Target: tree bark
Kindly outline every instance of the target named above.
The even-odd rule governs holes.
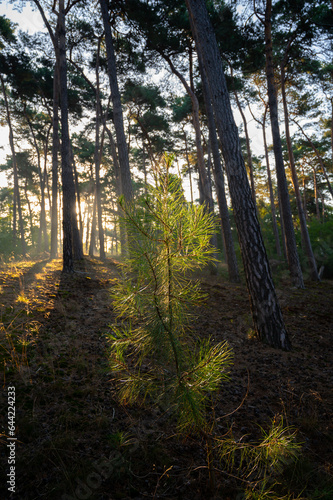
[[[281,140],[279,127],[278,112],[277,93],[274,80],[273,53],[272,43],[271,20],[272,0],[266,0],[265,23],[265,43],[266,65],[266,73],[271,124],[276,169],[279,193],[281,204],[282,215],[284,226],[284,233],[286,244],[287,258],[290,274],[294,285],[299,288],[304,288],[303,278],[297,250],[295,234],[293,224],[291,208],[283,159]]]
[[[260,339],[274,347],[289,350],[291,346],[277,298],[262,237],[261,232],[241,150],[237,127],[232,112],[221,59],[218,46],[212,26],[210,22],[204,0],[186,0],[187,6],[191,20],[193,33],[198,52],[200,51],[207,77],[214,109],[216,122],[224,157],[240,244],[246,279],[250,297],[250,301],[255,331]]]
[[[126,139],[124,130],[123,117],[120,93],[119,92],[116,69],[116,61],[114,51],[111,29],[109,22],[107,0],[99,0],[102,15],[105,34],[105,38],[107,57],[107,65],[112,99],[114,124],[116,133],[117,145],[119,160],[120,174],[122,194],[124,197],[125,201],[131,201],[133,197],[133,192]]]
[[[73,260],[72,223],[72,219],[74,215],[73,210],[72,187],[73,180],[71,164],[70,142],[68,124],[68,106],[67,83],[66,45],[65,24],[64,0],[59,0],[59,22],[58,26],[59,32],[59,70],[60,92],[61,114],[61,148],[62,170],[63,209],[63,272],[69,273],[74,271]]]
[[[73,256],[79,259],[83,257],[82,246],[80,240],[76,216],[76,205],[75,190],[71,157],[71,149],[68,122],[68,101],[67,78],[66,45],[65,16],[64,0],[59,0],[59,68],[60,90],[61,118],[61,147],[62,169],[63,207],[63,272],[70,273],[74,271]]]

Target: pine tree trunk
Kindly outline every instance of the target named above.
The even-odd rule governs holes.
[[[37,245],[37,251],[39,254],[42,250],[42,242],[43,226],[46,221],[45,212],[45,194],[43,188],[43,179],[41,167],[41,160],[39,148],[37,141],[32,124],[26,109],[26,105],[24,105],[24,115],[26,120],[32,136],[37,158],[37,167],[39,182],[40,193],[41,195],[39,219],[39,227]]]
[[[33,217],[30,200],[29,199],[27,182],[27,178],[25,181],[24,190],[25,197],[28,208],[29,217],[30,227],[31,238],[32,248],[34,248],[35,243],[34,239],[33,222]]]
[[[281,85],[285,123],[285,130],[288,153],[291,172],[296,201],[300,223],[301,233],[302,238],[309,265],[312,280],[318,281],[319,277],[315,258],[313,252],[311,243],[308,231],[300,192],[298,179],[292,147],[289,125],[289,117],[285,85],[285,77],[284,62],[281,66]]]
[[[187,136],[185,130],[184,131],[185,150],[186,159],[188,168],[187,170],[189,175],[190,188],[191,200],[192,205],[194,201],[193,192],[192,178],[191,171],[191,166],[190,164],[188,151]]]
[[[253,168],[252,155],[248,130],[246,118],[239,100],[237,91],[234,89],[234,94],[236,101],[237,106],[241,116],[243,123],[246,142],[247,156],[247,164],[249,172],[250,183],[251,187],[252,195],[255,205],[256,205],[256,194]],[[230,65],[231,73],[232,78],[233,76],[233,71]]]
[[[45,189],[47,182],[47,166],[49,139],[49,135],[51,130],[52,124],[48,130],[44,148],[44,166],[42,176],[42,188],[43,200],[42,205],[44,208],[44,214],[42,222],[43,245],[44,252],[49,252],[49,244],[47,228],[46,212],[45,201]]]
[[[302,133],[309,143],[315,153],[321,167],[323,173],[326,180],[328,189],[333,199],[333,189],[329,180],[325,166],[320,154],[319,150],[317,149],[315,145],[299,123],[294,119],[293,120],[293,121],[299,128]]]
[[[314,189],[315,202],[316,210],[316,217],[319,222],[320,220],[320,212],[319,203],[318,190],[316,173],[316,169],[314,168],[313,167],[313,171]],[[304,189],[305,191],[305,187],[304,185]]]
[[[5,85],[2,75],[0,73],[0,79],[4,98],[6,111],[7,122],[9,129],[9,138],[10,146],[12,154],[12,159],[14,179],[14,201],[15,209],[17,208],[19,227],[20,231],[21,245],[22,256],[25,257],[26,255],[26,246],[24,230],[23,219],[20,197],[19,188],[19,184],[15,150],[14,139],[8,100],[7,97]],[[16,241],[16,217],[14,220],[14,226],[13,237],[15,243]]]
[[[59,69],[60,91],[61,115],[61,148],[62,170],[63,209],[63,272],[70,273],[74,271],[73,258],[73,251],[72,222],[75,215],[75,193],[72,168],[71,163],[71,158],[70,141],[68,123],[68,107],[67,74],[66,51],[65,17],[64,6],[64,0],[59,0],[59,19],[58,30],[59,38]]]
[[[240,244],[255,330],[259,338],[273,347],[289,350],[291,346],[278,302],[255,208],[243,158],[237,129],[232,112],[221,59],[216,39],[208,14],[204,0],[186,0],[193,28],[193,34],[204,64],[213,104],[216,122],[221,144],[229,182],[229,188],[233,206]]]
[[[58,254],[58,180],[58,176],[59,164],[58,160],[59,144],[59,81],[58,64],[57,61],[54,68],[53,93],[53,114],[52,123],[53,127],[52,134],[52,193],[51,220],[51,246],[50,255],[51,259],[57,258]]]
[[[270,114],[273,143],[277,177],[279,194],[281,203],[282,215],[284,226],[284,232],[287,254],[287,258],[290,274],[294,285],[299,288],[304,288],[303,278],[297,250],[295,234],[293,224],[291,208],[284,166],[280,133],[279,128],[277,94],[274,79],[273,54],[271,26],[271,12],[272,4],[271,0],[267,0],[266,4],[265,19],[265,42],[266,64],[266,72],[268,92]]]
[[[123,117],[120,93],[118,86],[116,67],[116,61],[114,51],[111,29],[109,22],[108,9],[108,5],[106,0],[99,0],[101,9],[105,34],[105,38],[107,57],[107,64],[113,107],[113,117],[116,134],[119,163],[122,194],[126,201],[131,201],[133,196],[133,192],[129,162],[128,152],[124,130]]]
[[[228,269],[229,279],[232,282],[239,282],[240,280],[237,261],[231,228],[228,208],[225,191],[224,177],[221,162],[218,142],[215,125],[214,114],[212,106],[210,92],[203,64],[199,55],[199,64],[201,69],[203,92],[208,123],[209,134],[213,157],[213,171],[218,202],[223,240],[226,260]]]
[[[89,256],[92,257],[97,253],[96,246],[96,232],[97,234],[96,227],[96,211],[97,205],[96,186],[95,188],[94,196],[93,211],[91,225],[91,231],[89,249]]]
[[[98,233],[99,237],[99,250],[101,259],[105,259],[105,252],[104,233],[102,221],[102,208],[101,197],[100,174],[100,160],[102,152],[102,144],[100,144],[100,110],[101,106],[100,99],[99,76],[99,63],[100,49],[101,39],[98,40],[98,45],[96,63],[96,115],[95,138],[95,149],[94,153],[95,169],[96,195],[97,207]]]
[[[195,133],[195,141],[197,154],[197,158],[199,177],[199,190],[201,195],[200,198],[207,207],[209,211],[213,212],[213,201],[210,193],[209,180],[206,169],[201,138],[201,131],[199,115],[199,102],[194,92],[184,77],[175,67],[170,58],[161,51],[161,55],[168,63],[172,72],[180,79],[191,100],[192,106],[192,121]]]
[[[106,131],[108,135],[110,143],[112,159],[113,159],[113,163],[115,175],[116,194],[118,198],[121,196],[122,192],[120,174],[120,168],[117,156],[115,143],[110,129],[106,126]],[[127,243],[126,232],[124,228],[123,224],[120,224],[120,232],[121,254],[126,252]],[[118,204],[118,216],[119,220],[122,215],[120,206]]]
[[[267,175],[269,191],[270,195],[270,201],[272,217],[273,232],[274,234],[276,250],[278,256],[280,257],[282,253],[280,244],[279,233],[277,224],[274,197],[272,182],[271,175],[269,158],[267,142],[265,124],[266,126],[266,116],[268,107],[266,106],[262,126],[263,134],[263,138],[265,154]]]

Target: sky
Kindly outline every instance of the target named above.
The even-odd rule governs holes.
[[[7,1],[0,0],[0,15],[5,16],[13,22],[18,24],[17,28],[30,34],[44,29],[44,24],[38,11],[32,9],[28,2],[21,13],[18,11],[16,5],[15,7]],[[9,142],[8,127],[1,127],[0,132],[0,164],[3,164],[9,151]],[[7,185],[5,173],[0,172],[0,187]]]

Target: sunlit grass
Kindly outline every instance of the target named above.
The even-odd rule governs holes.
[[[29,304],[30,302],[29,298],[26,296],[24,292],[21,292],[17,297],[16,302],[20,304]]]
[[[30,379],[29,358],[28,353],[38,337],[40,325],[37,315],[44,313],[46,304],[50,305],[49,296],[46,303],[43,291],[43,284],[50,272],[61,270],[61,258],[48,263],[44,261],[25,261],[11,262],[2,266],[0,276],[2,284],[1,291],[8,302],[2,304],[0,313],[2,322],[0,324],[0,362],[5,378],[7,373],[13,370],[19,373],[27,384]],[[7,289],[9,293],[6,297]]]

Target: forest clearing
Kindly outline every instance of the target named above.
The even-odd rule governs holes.
[[[78,266],[74,276],[61,273],[61,260],[23,261],[1,266],[1,311],[3,326],[1,333],[1,367],[2,377],[1,408],[6,408],[7,386],[16,387],[17,493],[13,498],[28,499],[90,498],[95,500],[159,498],[170,499],[196,499],[209,498],[205,444],[191,435],[176,436],[174,422],[155,407],[119,404],[108,364],[106,334],[116,320],[109,294],[118,278],[116,262],[110,258],[105,262],[87,257]],[[333,417],[332,385],[333,283],[325,280],[319,283],[306,282],[306,290],[298,290],[282,279],[277,288],[284,317],[293,345],[292,352],[285,352],[268,347],[251,337],[251,317],[245,284],[230,284],[223,278],[200,273],[202,287],[208,296],[192,325],[196,335],[211,338],[214,342],[227,340],[234,351],[234,363],[231,368],[230,381],[224,383],[214,398],[214,414],[219,435],[224,436],[232,429],[235,439],[258,440],[260,426],[267,430],[273,419],[283,418],[284,425],[292,426],[296,431],[296,439],[301,445],[300,455],[277,478],[280,485],[276,496],[270,495],[264,498],[286,498],[331,499],[333,495],[332,467]],[[229,474],[224,465],[215,458],[216,487],[215,498],[245,499],[243,480],[236,480],[236,471]],[[1,498],[9,498],[6,486],[5,468],[1,467]],[[117,459],[113,470],[104,464],[115,455]],[[5,445],[1,451],[1,462],[6,462],[7,452]],[[5,412],[1,416],[1,427],[7,428]],[[97,467],[103,462],[105,477]]]

